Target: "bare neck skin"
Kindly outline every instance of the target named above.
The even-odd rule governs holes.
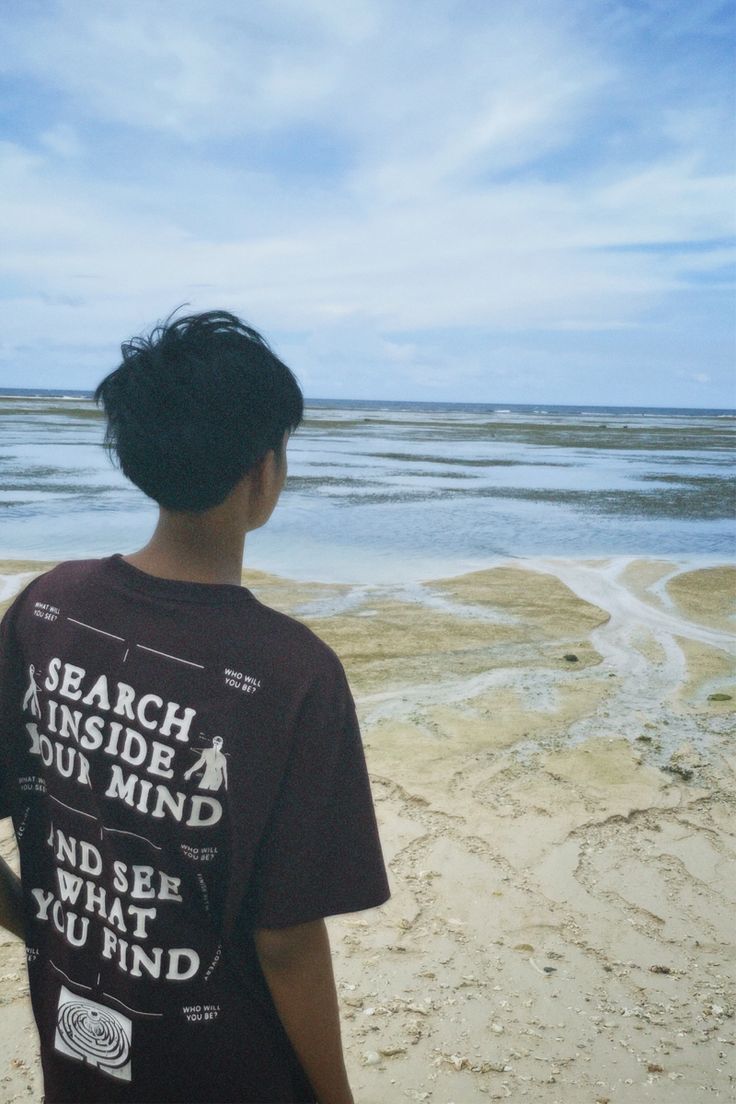
[[[153,576],[180,581],[240,585],[246,533],[265,524],[273,512],[286,477],[285,445],[279,456],[271,449],[259,464],[240,481],[221,504],[199,514],[168,511],[160,506],[157,526],[149,542],[138,551],[123,557],[126,562]]]

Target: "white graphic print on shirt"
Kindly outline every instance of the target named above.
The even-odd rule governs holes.
[[[70,992],[66,987],[62,986],[59,995],[54,1049],[58,1052],[85,1062],[116,1078],[127,1081],[131,1081],[131,1065],[129,1059],[132,1031],[132,1021],[116,1010]]]
[[[211,794],[228,789],[227,759],[221,736],[207,737],[208,746],[191,749],[197,710],[70,662],[56,655],[42,668],[30,665],[28,688],[22,702],[30,756],[38,756],[48,798],[79,818],[79,830],[51,825],[46,843],[52,849],[55,884],[31,888],[36,920],[50,925],[70,948],[84,948],[132,978],[181,983],[198,976],[205,981],[214,966],[193,947],[166,946],[165,937],[171,916],[156,924],[161,910],[179,909],[185,900],[181,877],[160,866],[161,846],[146,835],[146,824],[169,822],[200,832],[214,828],[223,818],[223,803]],[[59,1053],[85,1061],[113,1077],[130,1081],[131,1021],[123,1013],[61,987],[54,1048]],[[140,823],[140,832],[102,823],[98,803],[88,803],[93,777],[96,797],[125,805]],[[151,862],[122,861],[126,836],[150,847]],[[185,771],[186,757],[177,758],[177,751],[198,756]],[[207,889],[198,873],[201,894],[208,913]],[[69,797],[69,783],[79,791],[78,806]],[[191,851],[217,854],[217,848],[198,847]],[[183,784],[194,776],[199,793]],[[61,794],[56,779],[67,787]],[[70,978],[77,987],[90,988]]]

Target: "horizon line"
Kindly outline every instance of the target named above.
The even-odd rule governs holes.
[[[523,403],[499,400],[490,400],[477,402],[443,399],[392,399],[380,397],[373,398],[305,396],[304,401],[306,406],[310,403],[386,403],[394,405],[417,404],[440,406],[475,407],[522,407],[539,406],[565,408],[576,408],[589,407],[594,410],[664,410],[713,411],[736,416],[736,407],[700,406],[685,406],[681,405],[661,406],[633,403],[563,403],[555,401],[535,400]],[[93,398],[94,389],[74,388],[14,387],[7,384],[5,391],[0,387],[0,399],[19,397],[16,393],[26,392],[26,397],[42,397],[47,394],[62,398],[65,394],[75,398]]]

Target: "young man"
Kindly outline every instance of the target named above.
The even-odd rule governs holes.
[[[5,868],[0,884],[0,921],[26,939],[31,995],[40,1038],[47,1104],[64,1101],[304,1102],[351,1104],[342,1053],[338,1009],[324,916],[377,906],[389,897],[355,711],[342,667],[333,652],[303,625],[260,604],[240,583],[245,534],[267,522],[285,482],[287,437],[302,420],[303,398],[292,374],[257,333],[226,312],[213,312],[179,319],[123,346],[123,361],[96,390],[108,416],[107,440],[125,474],[160,505],[159,523],[148,545],[131,555],[65,563],[33,581],[10,607],[0,629],[0,816],[12,815],[21,856],[22,889]]]

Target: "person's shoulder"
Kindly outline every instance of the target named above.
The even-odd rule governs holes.
[[[314,677],[340,679],[344,677],[344,670],[341,661],[333,649],[307,625],[293,617],[266,605],[252,595],[252,609],[260,624],[264,637],[268,640],[272,658],[279,663],[283,663],[292,671],[297,667]]]
[[[74,561],[63,561],[56,564],[39,566],[39,570],[19,571],[15,573],[17,586],[14,593],[11,608],[15,609],[23,605],[31,596],[38,598],[44,594],[48,588],[60,582],[81,581],[86,578],[99,562],[98,560],[76,560]],[[8,580],[12,586],[13,580],[12,575]]]
[[[43,571],[30,581],[24,589],[24,593],[42,593],[50,588],[84,585],[100,570],[101,560],[97,559],[74,560],[62,561]]]
[[[98,558],[87,558],[62,561],[56,564],[40,577],[52,578],[58,581],[69,579],[83,579],[101,570],[105,560]]]
[[[82,586],[99,561],[95,560],[64,561],[35,571],[16,572],[17,578],[10,580],[11,585],[15,580],[16,588],[7,606],[0,606],[0,618],[3,634],[6,639],[10,633],[20,631],[23,625],[33,620],[34,610],[45,610],[46,605],[54,608],[61,595],[68,594],[70,590]]]

